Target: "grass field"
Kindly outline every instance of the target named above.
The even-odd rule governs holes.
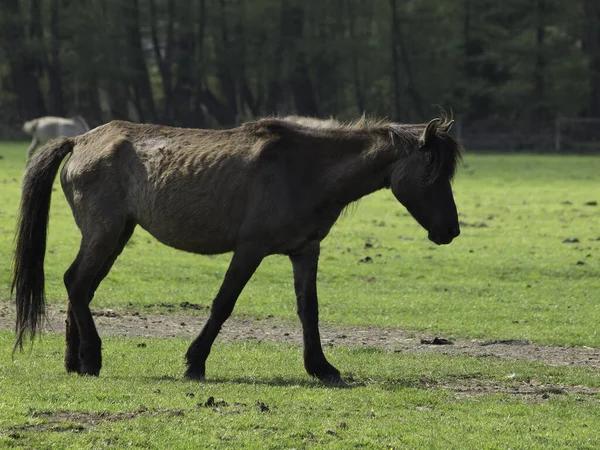
[[[303,373],[300,349],[296,346],[247,342],[217,343],[208,361],[209,381],[199,384],[183,380],[183,355],[189,342],[178,339],[145,339],[146,347],[138,347],[139,339],[127,337],[104,338],[105,365],[99,380],[69,376],[62,371],[62,337],[50,334],[30,352],[11,358],[12,334],[0,331],[0,445],[39,448],[133,446],[148,448],[240,447],[273,448],[430,447],[445,448],[564,447],[596,448],[600,440],[594,428],[600,414],[600,371],[497,359],[389,352],[365,348],[335,348],[326,350],[351,385],[349,389],[324,388]],[[463,234],[449,246],[438,247],[427,241],[426,234],[387,191],[365,198],[339,221],[323,244],[319,278],[321,320],[330,324],[391,326],[454,338],[519,339],[548,345],[600,347],[597,325],[600,318],[600,156],[467,155],[454,185]],[[210,257],[185,254],[161,245],[140,229],[96,294],[92,307],[126,311],[141,310],[167,314],[184,301],[209,305],[225,272],[230,255]],[[264,262],[238,301],[235,316],[296,318],[290,265],[284,257],[270,257]],[[10,258],[26,144],[0,144],[0,304],[9,302]],[[57,182],[51,211],[46,273],[49,302],[58,306],[66,303],[62,275],[77,252],[79,234]],[[217,400],[216,406],[202,406],[211,395]],[[514,395],[530,385],[527,395]],[[368,255],[373,262],[359,262]]]

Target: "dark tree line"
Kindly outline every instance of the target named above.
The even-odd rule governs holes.
[[[41,115],[83,115],[94,125],[116,118],[186,126],[226,127],[256,116],[279,113],[353,118],[365,112],[402,121],[421,121],[436,112],[436,104],[472,119],[500,118],[509,120],[548,121],[557,116],[600,116],[600,1],[594,0],[294,0],[0,0],[0,118],[4,124],[16,124]]]

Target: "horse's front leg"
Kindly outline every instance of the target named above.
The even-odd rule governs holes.
[[[210,352],[211,347],[223,324],[229,317],[241,292],[263,259],[264,255],[254,250],[248,249],[239,249],[235,251],[219,291],[212,304],[210,316],[199,335],[190,346],[186,354],[186,359],[188,367],[185,374],[187,378],[196,379],[203,379],[205,375],[205,364]]]
[[[325,382],[330,383],[343,383],[340,372],[326,360],[322,349],[318,324],[318,303],[316,281],[320,247],[318,243],[289,256],[293,265],[294,281],[294,286],[297,299],[297,311],[302,323],[304,348],[304,365],[307,372]]]

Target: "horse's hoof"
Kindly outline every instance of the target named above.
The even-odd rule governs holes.
[[[318,379],[323,383],[329,385],[343,386],[345,383],[341,376],[339,370],[325,360],[318,363],[314,364],[305,363],[305,367],[309,375],[310,375]]]
[[[86,376],[91,376],[98,377],[101,369],[102,368],[96,365],[87,365],[87,366],[83,363],[82,363],[79,368],[78,373],[79,375]]]
[[[197,381],[202,381],[206,380],[206,377],[205,376],[201,374],[185,372],[185,376],[188,380]]]
[[[64,366],[67,373],[79,373],[80,371],[80,364],[79,360],[75,361],[76,360],[65,360]]]
[[[327,385],[332,386],[339,387],[343,387],[347,386],[347,384],[342,378],[339,374],[329,374],[331,375],[327,375],[319,377],[318,378],[321,382]]]
[[[204,381],[205,377],[204,373],[200,373],[195,371],[192,371],[188,369],[185,373],[185,378],[196,381]]]

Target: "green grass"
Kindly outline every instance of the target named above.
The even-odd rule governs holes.
[[[23,448],[358,448],[598,448],[600,441],[596,429],[600,418],[599,397],[600,380],[600,371],[487,358],[455,357],[436,354],[393,353],[374,349],[336,348],[326,350],[329,358],[350,382],[349,389],[328,388],[312,380],[303,371],[300,348],[286,345],[243,342],[215,345],[207,364],[207,382],[199,383],[183,380],[183,355],[190,342],[178,339],[104,338],[104,367],[99,379],[67,375],[62,368],[63,336],[48,334],[28,352],[10,357],[14,336],[10,331],[0,331],[0,447]],[[387,191],[369,197],[341,219],[323,245],[319,283],[322,322],[398,326],[449,337],[480,337],[488,339],[526,339],[546,344],[600,346],[599,319],[600,206],[585,206],[587,201],[600,201],[600,157],[517,155],[468,155],[455,183],[455,196],[463,223],[462,234],[451,246],[437,247],[427,241],[425,233]],[[191,302],[209,304],[221,281],[230,255],[210,257],[185,254],[161,245],[139,229],[95,297],[93,307],[134,310],[150,304]],[[236,315],[295,317],[291,269],[285,257],[269,257],[262,265],[236,305]],[[9,302],[10,258],[26,144],[0,144],[0,302]],[[79,235],[58,183],[52,205],[46,270],[49,303],[65,305],[62,275],[77,252]],[[534,386],[528,395],[510,394],[520,386]],[[204,407],[209,396],[227,403]],[[484,386],[479,395],[463,387]],[[563,243],[564,238],[579,238],[579,243]],[[365,256],[372,256],[373,263],[358,263]]]
[[[189,342],[178,339],[145,339],[146,347],[137,347],[142,339],[122,338],[105,338],[105,369],[99,379],[64,374],[61,365],[62,338],[48,334],[30,355],[18,355],[13,363],[7,350],[0,355],[0,446],[39,448],[100,448],[114,446],[152,448],[390,448],[559,448],[593,448],[600,444],[596,428],[600,416],[599,395],[567,394],[563,388],[541,389],[528,396],[517,396],[506,393],[469,396],[445,387],[444,383],[460,386],[470,382],[495,382],[510,392],[511,387],[523,382],[554,383],[600,387],[600,373],[583,369],[551,368],[539,364],[434,355],[397,354],[366,349],[332,349],[330,358],[341,367],[352,367],[350,389],[325,388],[302,373],[300,349],[285,345],[247,343],[217,344],[211,357],[207,383],[198,383],[181,379],[182,355]],[[10,332],[0,332],[0,348],[8,350],[13,341]],[[209,397],[227,403],[211,407],[203,406]],[[427,387],[434,380],[441,387]],[[261,412],[260,402],[269,408]]]
[[[321,320],[332,323],[367,324],[404,327],[454,336],[529,339],[543,344],[600,346],[599,317],[600,206],[585,206],[585,201],[600,201],[600,156],[468,155],[455,183],[455,197],[463,224],[461,236],[448,246],[435,246],[388,190],[363,199],[354,209],[341,218],[323,244],[319,276]],[[231,255],[205,256],[188,254],[166,247],[139,228],[97,293],[92,306],[137,309],[148,304],[192,302],[210,305],[224,274]],[[242,294],[233,313],[261,317],[269,314],[290,319],[296,316],[290,263],[282,256],[267,257]],[[24,144],[3,144],[0,148],[0,184],[2,191],[0,216],[0,301],[9,299],[11,253],[25,148]],[[57,179],[51,211],[46,269],[49,302],[64,305],[66,297],[62,276],[77,252],[80,236]],[[578,238],[580,243],[564,244],[564,238]],[[364,256],[372,256],[373,263],[358,263]],[[366,242],[374,247],[364,249]]]

